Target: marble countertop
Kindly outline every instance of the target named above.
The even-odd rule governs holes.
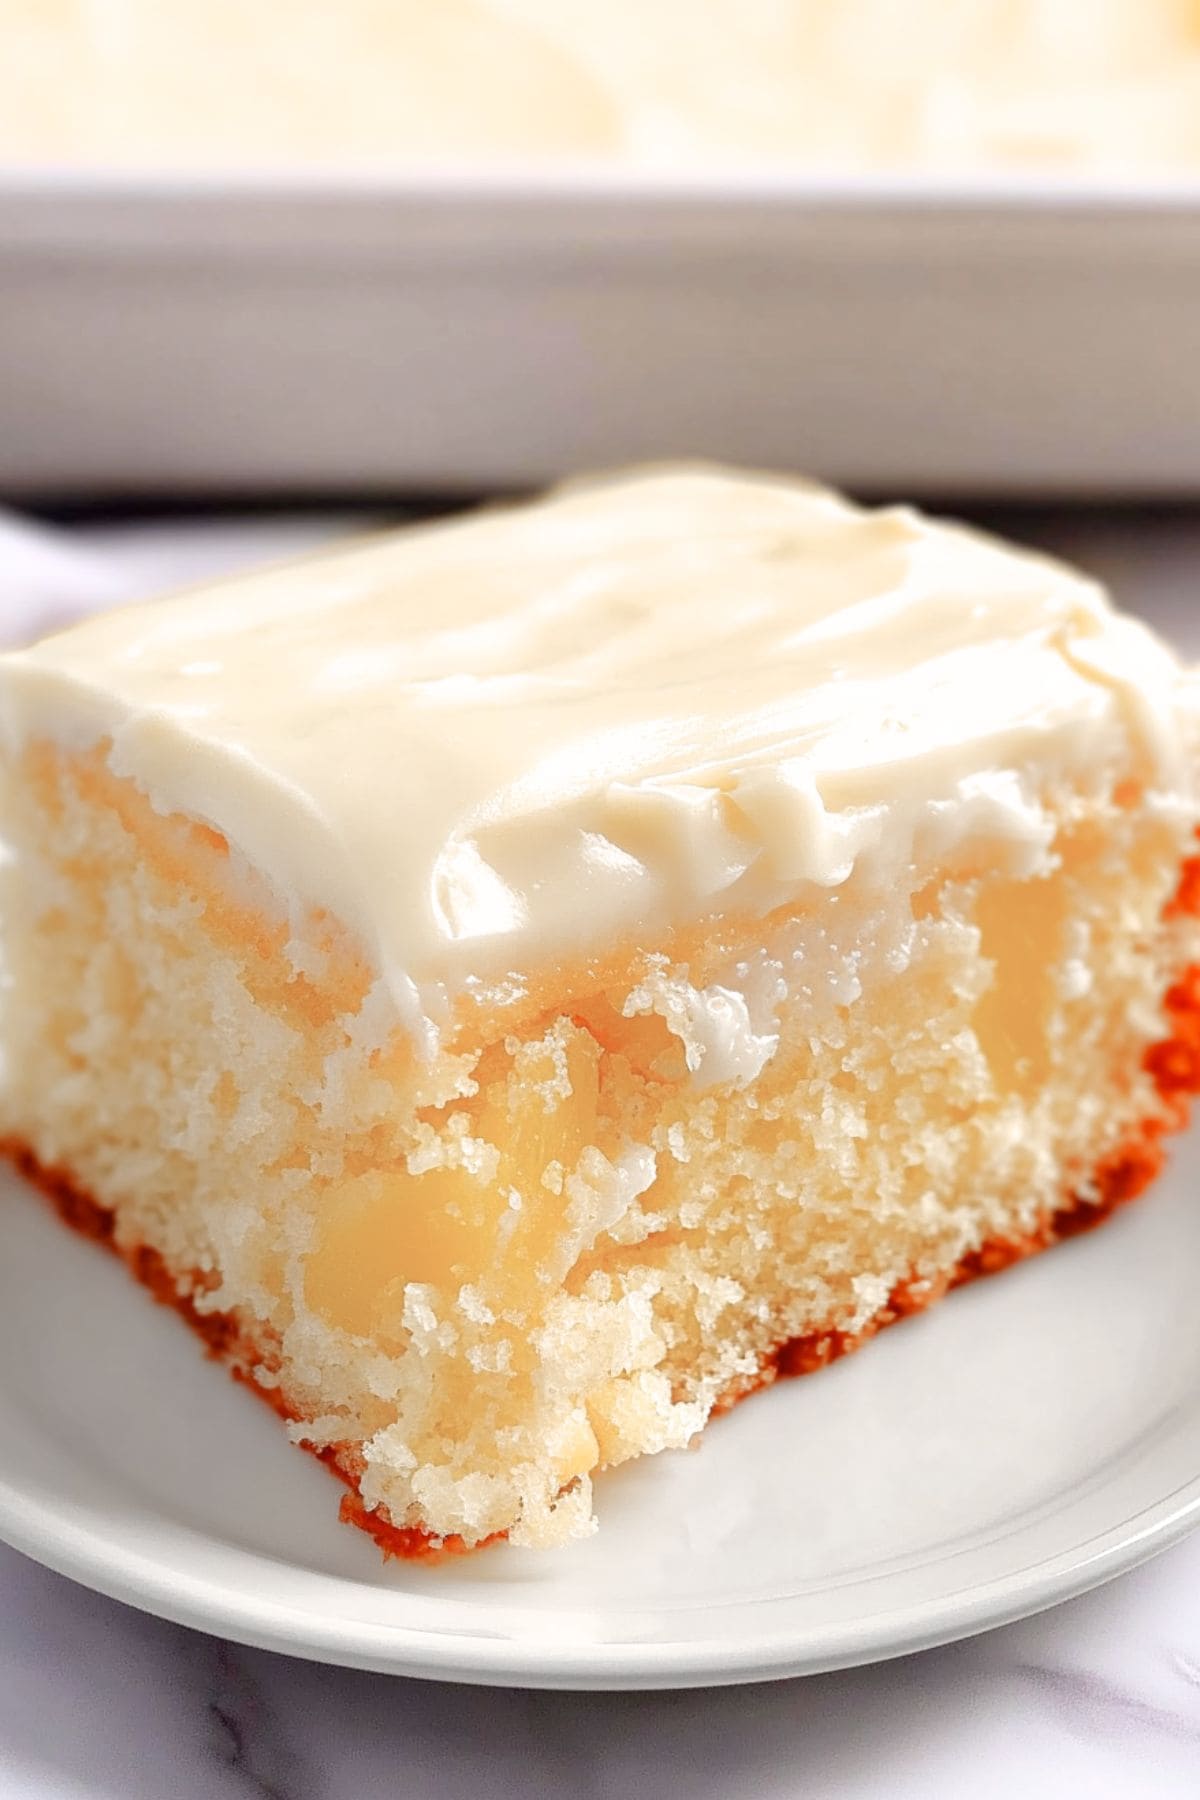
[[[130,1611],[0,1549],[0,1793],[8,1800],[470,1800],[567,1794],[586,1800],[624,1800],[652,1792],[704,1800],[1088,1800],[1193,1800],[1200,1791],[1200,1543],[1199,1536],[1103,1589],[1039,1617],[957,1645],[875,1667],[765,1686],[664,1694],[586,1695],[470,1689],[322,1667],[229,1645]]]
[[[0,1546],[0,1800],[466,1800],[565,1793],[600,1800],[659,1792],[701,1800],[1118,1800],[1195,1800],[1200,1793],[1200,1534],[1140,1569],[1055,1611],[957,1645],[885,1665],[768,1686],[675,1694],[593,1695],[474,1690],[326,1668],[238,1647],[147,1617],[77,1587]],[[0,519],[1,621],[10,635],[100,602],[302,547],[346,524],[345,516],[91,524],[53,531]],[[1024,514],[994,521],[1015,534],[1063,550],[1110,580],[1124,598],[1200,655],[1200,511],[1106,515]]]

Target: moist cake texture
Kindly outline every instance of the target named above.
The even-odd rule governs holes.
[[[352,1486],[345,1511],[399,1553],[473,1546],[495,1536],[551,1545],[593,1529],[593,1475],[616,1462],[690,1442],[712,1414],[785,1368],[813,1367],[951,1286],[1088,1224],[1145,1184],[1200,1077],[1196,683],[1164,647],[1071,570],[898,507],[866,512],[814,486],[686,467],[571,487],[540,503],[416,529],[90,622],[1,661],[4,965],[0,1136],[76,1222],[111,1242]]]

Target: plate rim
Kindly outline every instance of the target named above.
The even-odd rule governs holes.
[[[903,207],[918,211],[960,207],[1039,214],[1059,209],[1072,213],[1200,210],[1200,169],[1161,167],[1120,172],[1101,168],[1069,172],[1005,167],[879,169],[731,159],[688,165],[639,166],[605,158],[565,157],[553,160],[501,156],[361,165],[314,162],[144,167],[118,162],[77,163],[0,158],[0,192],[28,201],[221,202],[336,204],[351,201],[461,205],[483,200],[521,205],[559,204],[659,206],[664,204],[741,205],[751,201],[822,208]]]
[[[319,1663],[399,1676],[477,1685],[585,1691],[668,1690],[782,1680],[881,1662],[975,1636],[1077,1597],[1159,1554],[1200,1526],[1200,1471],[1125,1521],[1014,1572],[957,1592],[797,1638],[796,1630],[756,1633],[739,1645],[709,1637],[684,1643],[611,1642],[571,1647],[524,1644],[516,1638],[317,1617],[303,1609],[237,1592],[231,1586],[189,1572],[168,1570],[159,1560],[109,1543],[98,1529],[73,1521],[24,1493],[21,1484],[0,1471],[0,1541],[53,1572],[154,1617],[251,1647]]]

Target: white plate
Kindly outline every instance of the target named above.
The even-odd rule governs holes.
[[[564,169],[336,178],[0,172],[0,486],[7,492],[395,493],[408,488],[482,490],[538,483],[570,469],[681,454],[787,467],[894,495],[1200,492],[1200,181],[1059,183],[1035,178],[818,178],[785,171],[658,176]]]
[[[411,1675],[510,1685],[607,1688],[731,1683],[829,1669],[915,1650],[1008,1621],[1088,1588],[1166,1546],[1200,1520],[1200,1314],[1193,1293],[1200,1252],[1200,1137],[1191,1136],[1156,1191],[1095,1234],[958,1294],[829,1370],[753,1398],[711,1428],[699,1451],[662,1455],[602,1481],[599,1536],[561,1553],[495,1550],[433,1568],[383,1564],[368,1538],[336,1522],[339,1488],[314,1460],[291,1448],[269,1410],[203,1358],[191,1333],[134,1287],[120,1264],[69,1233],[13,1176],[4,1177],[0,1320],[0,1536],[51,1567],[111,1595],[183,1623],[300,1656]]]

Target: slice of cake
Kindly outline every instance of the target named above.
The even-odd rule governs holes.
[[[1094,1222],[1146,1184],[1200,1074],[1197,692],[1169,652],[1070,570],[904,509],[864,511],[816,487],[685,468],[570,488],[541,503],[401,532],[295,565],[95,619],[0,663],[3,732],[4,1140],[72,1221],[114,1246],[351,1486],[343,1511],[401,1554],[509,1538],[544,1545],[590,1531],[595,1472],[692,1439],[713,1413],[783,1372],[818,1366],[953,1286]]]

